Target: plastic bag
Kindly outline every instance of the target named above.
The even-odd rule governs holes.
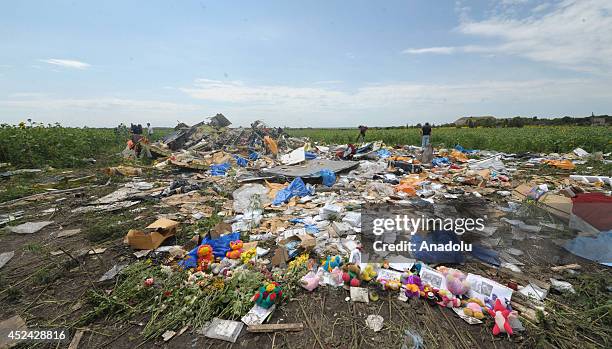
[[[239,188],[235,190],[232,194],[234,200],[233,205],[234,211],[239,212],[244,212],[251,206],[257,206],[261,207],[264,206],[270,202],[270,200],[267,195],[269,191],[268,188],[260,184],[254,184],[246,184]]]
[[[315,194],[314,193],[314,189],[311,185],[306,185],[300,177],[296,177],[290,184],[289,186],[278,191],[275,198],[273,202],[274,205],[279,205],[288,201],[294,196],[301,197]]]
[[[336,180],[336,176],[334,172],[328,169],[324,169],[319,172],[319,174],[322,178],[322,181],[324,185],[328,187],[332,187],[334,184]]]
[[[214,176],[225,176],[227,171],[231,166],[228,162],[220,164],[215,164],[210,166],[210,174]]]
[[[248,164],[248,160],[238,155],[234,155],[234,159],[235,158],[238,165],[242,167],[246,167]]]

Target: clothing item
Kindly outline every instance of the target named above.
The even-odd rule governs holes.
[[[422,148],[425,148],[429,143],[430,139],[430,135],[423,135],[422,138]]]
[[[426,134],[427,136],[431,135],[431,126],[429,125],[424,125],[422,128],[422,133],[425,137]]]

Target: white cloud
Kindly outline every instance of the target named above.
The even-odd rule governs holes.
[[[521,57],[534,61],[549,63],[555,66],[581,71],[609,73],[612,66],[612,10],[612,0],[566,0],[554,6],[544,2],[532,8],[532,15],[520,19],[514,18],[514,11],[510,10],[481,21],[473,21],[465,18],[457,29],[461,33],[496,40],[496,43],[485,45],[473,45],[450,47],[409,48],[401,52],[411,54],[447,54],[467,52],[467,53],[502,54]],[[511,1],[507,4],[523,3],[523,1]]]
[[[401,53],[408,54],[431,54],[429,53],[438,54],[449,54],[453,53],[458,49],[455,47],[430,47],[426,48],[414,48],[406,49]]]
[[[224,81],[199,79],[191,86],[180,89],[194,98],[216,106],[229,116],[237,117],[238,123],[261,117],[272,124],[282,124],[292,126],[344,126],[359,122],[381,125],[404,124],[418,120],[419,116],[439,121],[449,121],[460,115],[484,112],[501,116],[513,116],[517,108],[523,108],[519,112],[530,115],[541,110],[535,110],[533,106],[563,105],[563,101],[571,101],[578,95],[589,96],[583,100],[608,100],[612,95],[605,87],[606,83],[581,79],[549,79],[518,81],[485,81],[457,84],[420,84],[400,82],[392,84],[370,84],[351,90],[319,86],[258,85],[235,81]],[[556,110],[548,109],[554,114]]]
[[[89,68],[91,65],[87,63],[75,60],[59,59],[42,59],[39,61],[44,62],[53,65],[59,66],[67,68],[79,69],[81,70]]]
[[[487,51],[519,56],[535,61],[550,63],[559,66],[582,71],[607,72],[612,68],[612,62],[609,58],[612,54],[612,2],[608,0],[566,0],[553,7],[546,13],[541,13],[544,9],[539,5],[533,8],[539,13],[521,19],[513,18],[509,15],[500,15],[481,21],[470,21],[462,23],[458,28],[461,33],[500,40],[498,44],[477,47],[479,52]]]
[[[59,98],[37,98],[23,99],[20,97],[39,97],[39,95],[33,95],[25,96],[19,94],[11,96],[14,98],[21,98],[12,100],[0,100],[0,106],[5,107],[12,107],[38,109],[55,109],[59,110],[68,109],[97,110],[110,110],[137,111],[143,112],[152,111],[177,112],[193,110],[197,109],[196,105],[182,104],[152,100],[140,100],[116,98],[99,98],[81,99]]]

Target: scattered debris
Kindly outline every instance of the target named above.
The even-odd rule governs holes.
[[[43,228],[53,223],[53,221],[41,221],[39,222],[29,222],[25,223],[15,226],[8,227],[9,231],[10,231],[17,234],[32,234],[37,232]]]

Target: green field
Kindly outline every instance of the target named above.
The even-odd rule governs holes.
[[[61,168],[79,167],[90,157],[102,163],[121,161],[117,155],[125,146],[128,134],[118,134],[111,128],[73,128],[56,125],[42,126],[22,126],[0,125],[0,163],[9,163],[15,168],[50,166]],[[510,152],[568,152],[579,146],[589,152],[599,151],[612,152],[612,127],[568,126],[535,126],[519,128],[434,128],[432,132],[432,143],[436,146],[452,147],[457,144],[469,149],[486,149]],[[342,144],[354,142],[358,134],[357,129],[324,129],[309,128],[305,129],[287,129],[287,133],[292,136],[308,137],[315,141],[331,144]],[[372,128],[368,130],[366,141],[382,140],[388,145],[420,144],[419,129],[415,128]],[[171,129],[156,129],[153,139],[158,139]]]
[[[69,168],[78,167],[88,162],[87,159],[93,158],[104,163],[108,161],[115,162],[121,159],[116,155],[124,148],[128,137],[127,133],[121,134],[110,128],[80,128],[64,127],[57,125],[16,126],[4,124],[0,126],[0,163],[9,163],[16,168],[50,166],[60,168]],[[157,139],[170,130],[168,129],[156,129],[153,138]]]
[[[432,130],[432,142],[434,146],[452,147],[459,144],[468,149],[484,149],[518,153],[519,152],[569,152],[577,147],[581,147],[589,152],[599,151],[608,152],[612,151],[612,127],[570,126],[535,126],[519,128],[458,128],[452,127],[436,128]],[[287,133],[292,136],[307,137],[315,141],[331,144],[342,144],[355,142],[358,135],[358,129],[328,129],[307,128],[303,129],[288,129]],[[388,145],[408,144],[420,145],[420,136],[418,128],[396,128],[392,129],[378,128],[370,128],[367,132],[366,141],[382,140]]]

